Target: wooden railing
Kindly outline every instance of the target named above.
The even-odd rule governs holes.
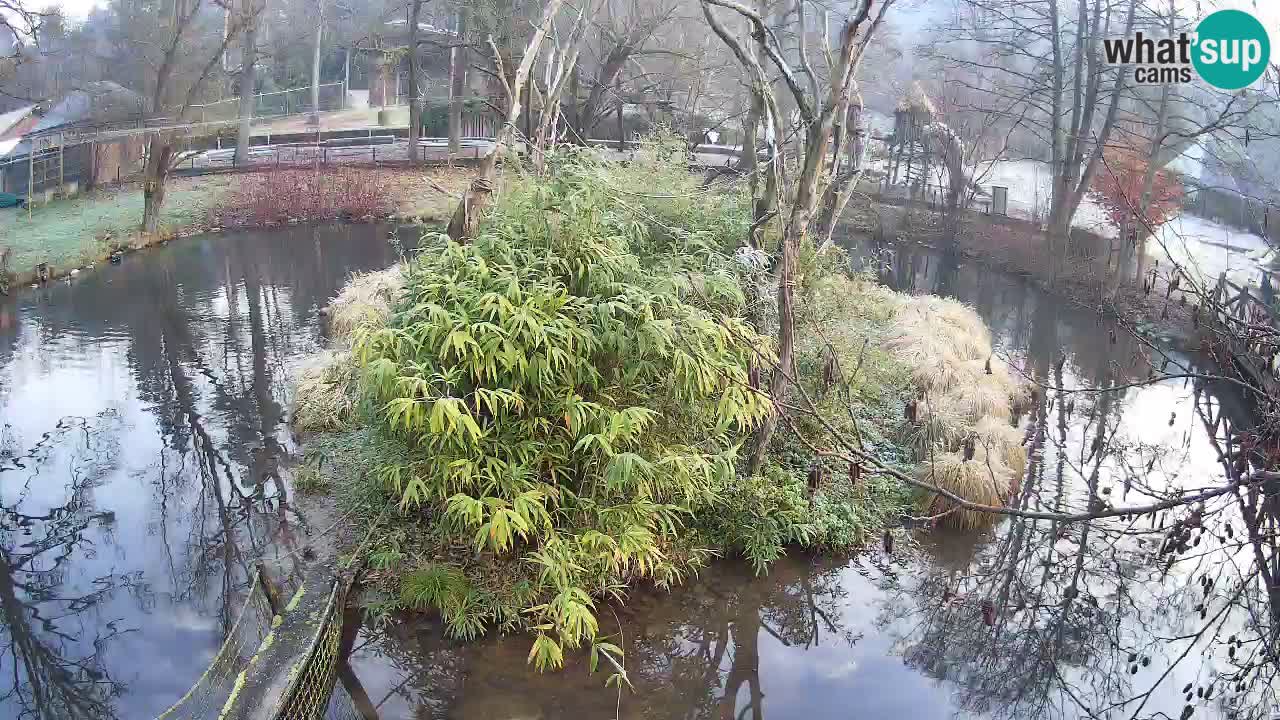
[[[1277,316],[1277,296],[1272,287],[1269,275],[1263,274],[1259,287],[1239,284],[1228,279],[1224,271],[1219,277],[1209,297],[1208,307],[1210,328],[1217,334],[1217,343],[1230,353],[1228,360],[1238,369],[1244,379],[1269,396],[1280,390],[1280,368],[1275,361],[1280,344],[1280,323]]]

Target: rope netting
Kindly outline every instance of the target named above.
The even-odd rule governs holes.
[[[270,632],[273,617],[259,578],[255,576],[251,586],[228,634],[206,670],[185,695],[157,717],[157,720],[195,720],[219,718],[224,704],[232,694],[236,678]]]
[[[307,630],[309,642],[284,664],[269,661],[274,644],[288,641],[278,635],[285,618],[272,615],[260,574],[254,580],[230,631],[206,670],[186,694],[156,720],[244,720],[261,717],[282,720],[363,720],[365,716],[359,712],[348,694],[340,687],[334,692],[340,664],[346,583],[334,582],[323,609],[299,607],[281,609],[284,616],[294,611],[308,617],[292,619]],[[264,698],[251,692],[249,688],[274,686],[284,686],[270,708],[258,703]],[[279,685],[268,674],[285,675]]]
[[[342,609],[346,597],[342,590],[343,584],[339,582],[334,585],[320,618],[320,623],[311,646],[299,665],[292,669],[289,685],[281,697],[281,704],[273,716],[279,720],[318,720],[324,718],[329,705],[338,670],[342,628]]]

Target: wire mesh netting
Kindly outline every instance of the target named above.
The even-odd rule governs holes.
[[[302,582],[289,605],[282,609],[282,615],[272,615],[260,577],[255,579],[225,641],[192,689],[156,720],[233,720],[263,717],[285,720],[359,720],[363,717],[346,692],[333,692],[340,665],[346,584],[336,581],[321,595],[320,580],[313,576],[310,583]],[[298,602],[307,596],[315,599]]]
[[[273,617],[259,580],[256,576],[227,636],[205,672],[185,695],[159,716],[156,720],[194,720],[206,718],[219,718],[224,706],[232,695],[237,677],[269,634]]]

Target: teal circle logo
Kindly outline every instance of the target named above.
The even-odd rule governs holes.
[[[1270,41],[1266,29],[1258,19],[1244,11],[1229,9],[1214,12],[1203,19],[1198,26],[1192,61],[1200,76],[1211,85],[1224,90],[1234,90],[1246,87],[1256,81],[1267,68],[1271,55]]]

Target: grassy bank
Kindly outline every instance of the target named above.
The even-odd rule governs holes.
[[[540,668],[559,667],[566,652],[582,648],[603,664],[618,650],[597,632],[597,603],[620,599],[636,584],[673,587],[718,555],[745,555],[760,573],[787,550],[849,551],[898,521],[914,497],[891,477],[831,465],[813,421],[789,416],[761,475],[747,475],[740,451],[773,405],[757,390],[771,346],[771,272],[738,247],[750,223],[749,199],[737,193],[707,193],[659,143],[623,168],[582,155],[561,159],[547,178],[509,176],[475,240],[463,246],[432,235],[419,255],[405,265],[355,279],[328,309],[336,345],[300,377],[293,418],[299,429],[313,432],[297,482],[312,492],[329,492],[376,530],[369,561],[381,593],[375,611],[438,611],[452,636],[467,639],[491,630],[528,632],[534,641],[529,660]],[[1013,385],[999,369],[987,370],[991,342],[972,310],[935,299],[924,305],[847,274],[842,253],[801,253],[795,393],[814,397],[831,426],[905,472],[937,453],[956,453],[963,465],[976,456],[965,444],[991,445],[988,418],[1007,412]],[[1015,472],[984,454],[976,460],[1006,492]],[[924,402],[937,410],[904,411]]]
[[[162,240],[226,228],[252,228],[300,222],[387,220],[414,223],[443,223],[470,178],[470,170],[439,168],[416,170],[397,168],[373,169],[324,168],[319,174],[310,170],[272,170],[250,173],[171,178],[157,234],[145,237],[138,232],[144,199],[137,185],[113,187],[33,206],[29,216],[26,209],[0,209],[0,253],[8,250],[8,284],[19,285],[33,281],[37,265],[47,262],[52,278],[102,260],[116,250],[136,250]]]
[[[6,249],[10,252],[8,266],[17,283],[30,281],[38,263],[48,263],[54,276],[103,259],[115,248],[129,246],[142,217],[143,197],[134,185],[100,190],[70,198],[32,206],[30,214],[24,209],[0,209],[0,252]],[[161,217],[162,237],[171,237],[189,230],[199,232],[208,216],[231,186],[231,178],[223,176],[173,180]]]

